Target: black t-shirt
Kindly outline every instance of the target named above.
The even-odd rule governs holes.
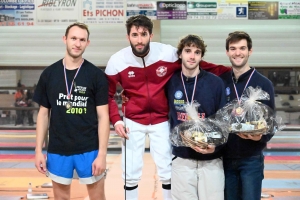
[[[46,68],[41,75],[34,94],[33,100],[39,104],[51,110],[49,133],[49,139],[48,152],[64,155],[69,155],[83,153],[98,149],[99,145],[98,134],[98,122],[96,106],[99,106],[108,104],[108,85],[106,77],[103,71],[86,60],[85,59],[74,81],[71,94],[72,109],[66,109],[67,97],[67,92],[64,74],[64,67],[61,59],[59,61]],[[69,88],[77,70],[66,70]]]

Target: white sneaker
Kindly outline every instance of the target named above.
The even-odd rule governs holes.
[[[271,195],[266,193],[261,193],[261,198],[267,198],[271,197]]]

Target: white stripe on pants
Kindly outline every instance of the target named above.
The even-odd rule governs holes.
[[[160,180],[163,184],[171,184],[171,161],[172,163],[171,145],[169,137],[169,125],[168,121],[153,125],[143,125],[126,118],[126,125],[129,129],[129,140],[126,140],[126,187],[132,187],[137,185],[141,177],[142,173],[143,161],[143,157],[145,149],[145,138],[148,133],[150,141],[150,152],[153,159],[155,163],[157,168],[157,172]],[[122,166],[123,174],[122,176],[125,180],[125,153],[124,140],[123,138],[122,151]]]
[[[173,200],[224,200],[224,188],[225,180],[224,175],[223,164],[222,160],[218,158],[213,160],[201,161],[194,160],[190,159],[185,159],[177,157],[173,160],[172,165],[172,186],[171,191]]]

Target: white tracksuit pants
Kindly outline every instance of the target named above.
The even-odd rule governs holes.
[[[157,171],[160,181],[164,184],[171,184],[171,161],[172,163],[171,145],[169,137],[169,125],[168,121],[153,125],[143,125],[126,118],[125,122],[127,127],[129,128],[129,140],[126,140],[126,187],[132,187],[136,186],[141,178],[142,173],[143,161],[143,157],[145,149],[145,138],[148,133],[150,142],[150,152],[153,159],[157,167]],[[122,166],[123,174],[122,176],[125,180],[125,143],[123,138],[122,151]]]

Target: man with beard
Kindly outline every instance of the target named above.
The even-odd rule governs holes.
[[[45,174],[52,179],[53,189],[55,199],[70,199],[70,185],[72,181],[74,168],[77,172],[80,183],[86,184],[89,196],[91,200],[105,200],[104,187],[104,181],[106,174],[106,157],[110,127],[109,122],[108,97],[108,84],[104,72],[88,61],[81,57],[89,43],[89,31],[87,25],[80,23],[74,23],[67,27],[63,41],[66,45],[66,50],[65,57],[48,67],[43,71],[39,80],[35,91],[33,100],[37,102],[40,106],[37,118],[35,160],[35,165],[39,172]],[[49,136],[49,142],[46,162],[42,151],[44,140],[47,134],[50,117]]]
[[[270,140],[272,136],[271,134],[263,135],[262,134],[258,135],[230,134],[228,140],[225,150],[224,160],[225,182],[225,200],[260,200],[261,194],[262,181],[264,177],[263,171],[264,169],[264,157],[262,151],[266,147],[266,143]],[[232,65],[232,71],[226,73],[220,76],[223,80],[225,84],[226,96],[228,102],[237,99],[239,100],[243,92],[247,87],[251,86],[255,88],[259,86],[263,90],[267,92],[270,96],[270,100],[260,101],[275,110],[274,89],[271,82],[265,77],[248,64],[248,60],[252,52],[252,40],[246,32],[241,31],[237,31],[229,34],[226,40],[226,53]]]
[[[124,186],[127,200],[138,200],[138,183],[142,175],[143,157],[145,146],[145,138],[148,134],[150,141],[150,151],[157,168],[157,173],[162,184],[164,199],[171,200],[171,165],[172,157],[169,136],[168,109],[168,103],[164,89],[164,87],[175,71],[181,69],[181,64],[177,54],[177,49],[169,45],[154,42],[150,42],[153,36],[152,31],[153,25],[150,19],[143,15],[137,15],[129,18],[126,22],[127,36],[130,46],[123,49],[112,55],[108,62],[105,72],[107,75],[109,83],[109,101],[110,119],[115,128],[116,133],[123,138],[122,151],[122,168],[124,172],[126,163],[126,175],[123,172],[123,179],[127,178]],[[126,96],[129,100],[122,105],[122,110],[124,114],[124,120],[126,124],[126,130],[123,129],[125,125],[121,119],[117,104],[113,98],[116,92],[116,86],[119,82]],[[202,61],[199,66],[203,69],[219,75],[231,69]],[[125,151],[126,153],[126,162],[125,164]]]

